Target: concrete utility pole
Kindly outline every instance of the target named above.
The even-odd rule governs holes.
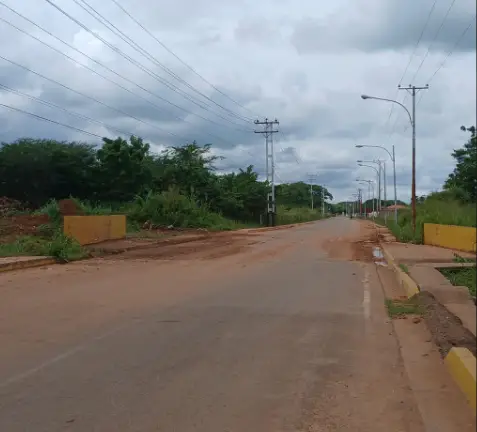
[[[311,207],[312,211],[314,208],[314,200],[313,185],[315,180],[317,176],[316,174],[308,174],[309,181],[310,185],[310,191]]]
[[[321,186],[322,190],[322,216],[326,215],[325,214],[325,186],[323,185]]]
[[[412,130],[412,223],[413,231],[415,234],[416,228],[416,105],[415,98],[417,93],[421,90],[426,90],[430,87],[427,83],[425,87],[419,87],[409,84],[409,87],[404,87],[398,86],[398,90],[406,90],[411,94],[412,98],[412,116],[411,120]]]
[[[267,226],[275,226],[276,212],[275,187],[275,163],[274,159],[273,136],[274,133],[278,133],[278,130],[273,130],[273,126],[279,124],[278,120],[269,121],[267,117],[264,121],[255,120],[255,124],[264,126],[264,131],[253,131],[256,133],[265,134],[266,160],[266,179],[271,185],[271,190],[267,197],[267,209],[266,213],[267,221]]]

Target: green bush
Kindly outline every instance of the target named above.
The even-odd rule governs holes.
[[[423,203],[417,204],[416,209],[416,233],[412,228],[412,214],[411,209],[407,209],[399,210],[398,219],[398,224],[395,223],[393,216],[388,216],[387,226],[397,239],[402,242],[422,243],[423,239],[423,227],[424,223],[429,223],[475,227],[477,218],[476,216],[475,205],[467,204],[462,203],[453,199],[448,199],[448,194],[435,193],[429,196]],[[384,218],[380,218],[376,221],[384,225]]]
[[[313,210],[308,207],[296,207],[278,206],[277,208],[276,225],[284,225],[296,223],[300,223],[318,220],[322,218],[321,212],[315,209]]]
[[[61,231],[57,231],[50,239],[38,236],[24,236],[17,238],[14,242],[6,244],[0,244],[0,256],[47,256],[56,258],[62,261],[69,261],[81,258],[87,255],[86,251],[73,239],[64,235]]]
[[[226,219],[221,215],[212,211],[205,205],[198,205],[192,198],[181,194],[173,190],[160,193],[149,193],[144,197],[138,196],[131,205],[129,211],[128,216],[135,222],[139,223],[150,222],[155,225],[166,226],[172,226],[178,228],[183,228],[187,227],[196,228],[232,229],[238,226],[236,222]]]

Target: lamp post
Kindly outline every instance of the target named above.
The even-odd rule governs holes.
[[[378,148],[383,149],[387,152],[390,157],[392,162],[393,162],[393,174],[394,196],[394,217],[396,224],[397,222],[398,215],[397,210],[397,194],[396,179],[395,148],[393,144],[392,147],[392,155],[387,148],[383,146],[365,145],[357,145],[354,147],[359,148],[367,147],[374,148]]]
[[[358,165],[366,167],[371,168],[376,171],[377,177],[377,184],[379,184],[380,176],[380,171],[375,167],[371,165],[367,165],[362,163],[358,161]],[[377,206],[377,211],[379,211],[379,206]],[[374,204],[374,200],[373,198],[373,202]]]
[[[357,160],[358,163],[372,163],[378,165],[379,169],[378,192],[378,203],[377,207],[378,211],[382,210],[382,206],[381,191],[382,190],[381,183],[381,179],[382,165],[383,161],[379,160]],[[384,198],[386,202],[386,184],[385,177],[386,173],[385,168],[385,164],[383,164],[384,166],[383,174],[384,180]]]
[[[412,223],[414,234],[416,229],[416,164],[415,159],[416,137],[415,110],[415,88],[413,91],[413,116],[409,111],[404,105],[396,100],[366,95],[361,95],[362,100],[370,99],[379,100],[394,103],[399,105],[405,110],[408,115],[412,128]]]
[[[372,189],[372,209],[373,219],[374,217],[374,211],[375,213],[374,202],[375,197],[374,194],[374,181],[372,180],[366,180],[357,178],[356,181],[362,183],[362,184],[367,183],[368,185],[368,199],[371,199],[371,187]],[[365,213],[367,209],[367,205],[365,201]]]

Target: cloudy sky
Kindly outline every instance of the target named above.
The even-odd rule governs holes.
[[[316,174],[318,183],[325,184],[338,201],[347,199],[356,189],[355,178],[375,179],[374,170],[357,166],[356,160],[387,159],[388,197],[392,195],[392,164],[384,150],[372,148],[355,149],[355,145],[395,147],[399,199],[409,200],[411,177],[411,131],[406,111],[393,103],[360,99],[361,93],[398,100],[411,109],[411,97],[396,85],[430,86],[417,96],[417,194],[438,190],[454,165],[450,153],[468,139],[459,126],[476,124],[476,69],[475,0],[335,0],[331,2],[304,0],[233,0],[0,0],[0,104],[27,111],[82,131],[42,121],[0,106],[0,141],[10,141],[23,136],[99,142],[98,136],[140,135],[157,149],[196,140],[200,143],[212,143],[215,152],[226,157],[219,166],[225,172],[252,164],[263,175],[265,163],[264,138],[254,132],[253,119],[278,119],[280,123],[275,138],[277,180],[284,182],[306,180],[308,174]],[[140,27],[118,6],[122,7],[150,33]],[[51,45],[52,50],[34,38]]]

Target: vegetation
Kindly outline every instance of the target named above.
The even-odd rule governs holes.
[[[128,215],[128,230],[136,230],[146,222],[158,226],[205,228],[212,230],[233,229],[246,226],[257,226],[263,218],[269,186],[266,182],[259,181],[253,165],[235,172],[221,175],[217,173],[214,164],[220,158],[212,153],[210,145],[199,146],[196,142],[179,147],[171,147],[159,153],[153,153],[149,145],[133,135],[129,140],[104,138],[100,148],[82,142],[63,142],[25,138],[11,143],[0,143],[0,195],[20,202],[36,214],[48,214],[50,222],[38,236],[18,238],[14,243],[0,246],[0,255],[37,254],[53,255],[62,258],[81,255],[83,251],[76,244],[68,242],[61,233],[61,216],[57,200],[74,197],[83,214],[107,214],[124,213]],[[277,208],[277,223],[286,224],[316,220],[322,216],[319,210],[310,210],[310,186],[302,182],[276,186]],[[328,200],[334,198],[327,190],[315,184],[312,189],[315,207],[320,210],[323,196]]]
[[[476,296],[477,272],[477,267],[467,267],[465,268],[440,269],[440,271],[453,285],[458,286],[464,286],[468,288],[471,295],[475,298]]]
[[[452,155],[456,160],[456,167],[445,183],[443,191],[432,193],[426,197],[420,197],[416,204],[416,233],[412,228],[412,218],[411,209],[399,210],[397,225],[392,218],[388,218],[387,225],[398,240],[404,242],[422,243],[423,223],[430,223],[475,227],[477,226],[477,214],[476,210],[477,196],[477,151],[476,130],[473,126],[469,128],[462,127],[461,129],[471,132],[471,137],[462,149],[454,151]],[[378,223],[384,224],[384,220],[379,219]]]
[[[423,313],[422,308],[418,302],[416,298],[402,300],[400,299],[386,299],[385,304],[390,318],[399,318],[406,315],[422,315]]]

